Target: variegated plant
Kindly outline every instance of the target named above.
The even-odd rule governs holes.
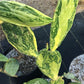
[[[5,34],[8,41],[8,42],[20,52],[27,55],[34,56],[36,59],[36,63],[40,70],[47,76],[52,80],[48,83],[46,80],[38,78],[23,84],[64,84],[63,76],[58,76],[58,75],[62,60],[61,55],[59,51],[57,51],[58,46],[59,47],[63,40],[65,38],[71,27],[72,26],[76,11],[77,3],[78,5],[78,0],[58,0],[58,4],[55,11],[53,18],[51,18],[48,16],[33,8],[27,5],[20,3],[12,1],[0,1],[0,24],[2,24],[2,28],[4,33]],[[51,23],[50,38],[50,50],[48,50],[48,47],[44,49],[43,49],[38,52],[36,39],[34,33],[31,29],[31,27],[43,26],[48,24]],[[1,53],[0,56],[0,64],[2,63],[3,64],[2,66],[0,66],[0,71],[4,72],[10,75],[10,76],[14,76],[19,67],[18,66],[18,62],[15,60],[11,58],[9,59],[4,56]],[[65,77],[69,78],[70,74],[68,76],[66,73]],[[15,66],[16,63],[16,68],[11,66]],[[5,64],[5,66],[3,63],[2,62],[6,63]],[[70,77],[70,78],[71,79],[73,76]],[[2,67],[4,66],[4,68]]]

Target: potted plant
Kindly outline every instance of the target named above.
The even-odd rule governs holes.
[[[0,18],[3,30],[9,43],[13,46],[20,52],[27,55],[34,56],[36,59],[36,63],[39,68],[42,72],[43,73],[51,79],[50,82],[52,84],[64,84],[64,80],[62,79],[64,76],[71,79],[73,78],[73,75],[71,74],[65,74],[61,76],[58,76],[58,75],[62,60],[61,55],[59,51],[57,51],[57,49],[61,44],[64,39],[69,31],[73,23],[73,22],[75,15],[76,9],[78,2],[78,0],[59,0],[58,3],[58,4],[54,13],[53,19],[48,16],[45,15],[39,11],[31,7],[24,4],[18,3],[19,2],[7,1],[0,1]],[[43,49],[39,51],[38,52],[37,45],[37,44],[35,36],[33,32],[30,27],[34,27],[41,26],[51,23],[50,36],[50,43],[48,44],[47,42],[46,46],[47,47]],[[3,55],[1,53],[0,55],[0,60],[1,62],[5,62],[5,66],[3,63],[3,66],[1,66],[1,72],[3,72],[11,76],[15,76],[16,73],[19,67],[18,61],[16,59],[10,58],[9,59]],[[26,84],[38,84],[42,83],[47,84],[49,83],[47,81],[43,79],[38,78],[33,80],[32,80],[27,83],[23,83]],[[67,11],[68,10],[70,11]],[[4,69],[3,67],[4,66]]]

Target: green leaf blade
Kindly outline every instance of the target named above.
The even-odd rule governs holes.
[[[28,27],[24,27],[18,26],[8,23],[3,22],[5,23],[2,24],[3,30],[7,38],[8,42],[20,52],[26,55],[32,56],[36,57],[38,52],[37,47],[36,39],[34,34],[32,30]]]
[[[8,61],[8,58],[2,54],[0,52],[0,62],[4,62]]]
[[[11,76],[15,76],[19,68],[19,63],[16,59],[10,58],[8,62],[7,61],[4,67],[4,72],[7,74]]]
[[[49,83],[45,80],[41,78],[37,78],[32,80],[28,81],[30,82],[23,83],[26,84],[47,84]]]
[[[75,76],[71,73],[67,72],[69,73],[64,73],[64,77],[66,77],[68,79],[75,79]]]
[[[52,22],[52,18],[51,18],[48,16],[44,14],[37,10],[36,9],[24,4],[18,2],[10,1],[0,1],[0,20],[11,23],[16,25],[23,26],[28,26],[33,27],[42,26],[48,24]]]
[[[41,50],[38,57],[36,62],[39,68],[45,75],[54,80],[56,80],[58,76],[59,70],[61,65],[61,61],[62,61],[60,53],[57,51],[54,52],[50,51],[45,50],[47,49],[42,49],[44,50]]]
[[[57,7],[54,14],[53,21],[51,25],[50,38],[50,49],[53,51],[55,51],[60,45],[66,36],[70,29],[73,23],[74,17],[75,17],[76,9],[78,2],[78,0],[59,0],[58,3]]]

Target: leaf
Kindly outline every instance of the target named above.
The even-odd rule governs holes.
[[[4,62],[8,61],[8,58],[2,54],[0,52],[0,62]]]
[[[32,30],[28,27],[24,27],[18,26],[8,23],[5,22],[2,24],[3,30],[9,43],[14,47],[20,52],[27,55],[34,56],[36,57],[37,55],[37,45],[35,36]]]
[[[26,84],[47,84],[49,83],[45,80],[41,78],[37,78],[32,80],[28,81],[30,82],[23,83]]]
[[[39,11],[34,8],[32,8],[32,7],[18,2],[12,1],[0,1],[0,20],[10,23],[21,26],[28,26],[33,27],[42,26],[48,24],[52,22],[52,18],[48,17],[50,16],[45,15]]]
[[[68,79],[75,79],[75,76],[71,73],[67,72],[69,73],[64,73],[64,76]]]
[[[10,58],[8,62],[7,61],[4,67],[4,73],[5,73],[11,76],[15,76],[19,68],[19,63],[16,59]]]
[[[50,84],[64,84],[64,80],[60,77],[56,80],[51,80]]]
[[[69,72],[68,73],[64,73],[64,75],[62,75],[68,79],[75,80],[75,81],[79,81],[80,80],[73,75],[75,74],[73,74]]]
[[[39,68],[45,75],[54,80],[56,80],[58,76],[59,70],[61,65],[61,61],[62,61],[60,53],[57,51],[51,52],[53,51],[48,51],[45,49],[44,49],[39,52],[39,56],[37,58],[36,62]]]
[[[54,14],[53,21],[51,25],[50,36],[50,49],[53,51],[55,51],[60,45],[64,39],[71,28],[72,26],[76,11],[77,3],[78,5],[78,0],[58,0],[58,4]]]

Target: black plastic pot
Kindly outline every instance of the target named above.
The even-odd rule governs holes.
[[[73,26],[72,27],[71,32],[69,32],[67,36],[61,45],[58,49],[60,52],[62,56],[62,60],[63,59],[59,75],[63,75],[64,72],[68,72],[69,66],[71,62],[73,59],[74,58],[79,55],[84,53],[84,36],[83,38],[84,34],[84,19],[81,14],[82,14],[84,15],[82,12],[80,15],[80,13],[76,15]],[[27,75],[16,78],[9,77],[5,75],[0,73],[0,84],[21,84],[26,81],[28,81],[34,78],[43,77],[47,77],[45,76],[40,72],[38,68],[36,70],[31,73]],[[42,27],[34,30],[35,35],[37,40],[38,48],[38,50],[40,50],[46,47],[46,43],[49,43],[50,25],[49,25]],[[11,46],[7,43],[5,47],[2,48],[6,50],[3,52],[0,50],[0,52],[4,53],[3,54],[7,53],[8,49],[9,51],[9,46],[11,49]],[[67,84],[71,81],[64,78],[65,80],[65,84]],[[7,42],[6,39],[5,42]]]

